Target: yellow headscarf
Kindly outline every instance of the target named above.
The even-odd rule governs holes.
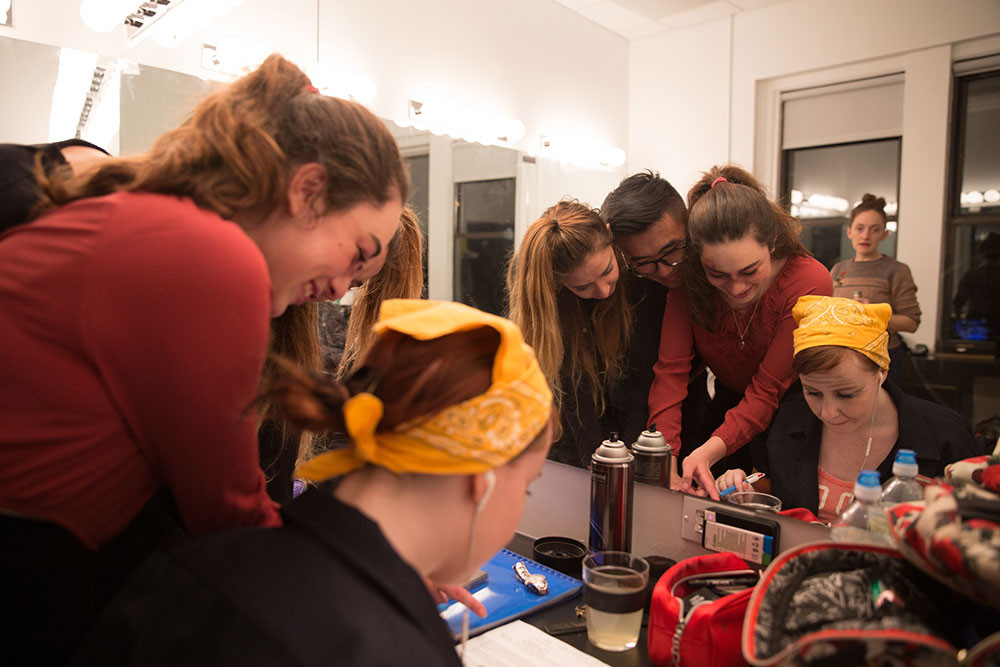
[[[864,304],[845,298],[809,295],[799,298],[791,313],[799,326],[793,333],[794,355],[805,349],[822,346],[840,346],[855,350],[867,357],[885,370],[889,367],[887,323],[892,313],[890,304]]]
[[[369,463],[400,473],[445,474],[465,474],[482,472],[502,465],[524,450],[540,433],[550,418],[552,395],[531,348],[524,342],[520,330],[510,321],[458,303],[421,300],[394,299],[383,302],[374,332],[395,331],[419,340],[431,340],[450,334],[485,327],[496,329],[501,338],[494,360],[491,385],[485,393],[431,415],[427,415],[396,426],[392,431],[375,433],[383,412],[383,404],[379,398],[368,392],[354,395],[343,406],[343,413],[351,443],[349,447],[320,455],[299,466],[295,475],[308,480],[320,481],[344,474]]]

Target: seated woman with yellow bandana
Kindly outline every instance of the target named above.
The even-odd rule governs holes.
[[[510,539],[519,520],[528,484],[539,475],[551,442],[552,396],[533,354],[512,322],[459,304],[403,300],[385,301],[375,329],[378,336],[362,367],[342,384],[292,374],[274,393],[290,421],[314,430],[340,428],[351,436],[351,446],[317,456],[298,469],[298,476],[317,481],[342,477],[332,494],[312,488],[283,508],[284,527],[233,531],[194,541],[150,559],[99,622],[78,659],[79,664],[128,665],[460,665],[451,634],[439,616],[424,581],[459,585]]]
[[[892,312],[889,304],[862,304],[845,298],[802,296],[792,311],[797,327],[793,335],[795,369],[801,380],[802,392],[789,392],[776,414],[766,444],[761,467],[771,482],[771,493],[781,499],[784,509],[803,507],[813,512],[821,521],[828,522],[835,518],[852,500],[854,483],[861,469],[879,470],[883,482],[889,479],[897,450],[901,448],[915,450],[920,474],[931,476],[942,474],[945,464],[980,454],[969,425],[957,413],[945,407],[906,395],[899,387],[885,380],[889,366],[887,323]],[[751,490],[741,470],[729,470],[715,481],[719,490],[735,485],[742,490]]]

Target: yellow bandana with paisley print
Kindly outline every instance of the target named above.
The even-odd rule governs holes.
[[[795,355],[805,349],[822,346],[840,346],[855,350],[867,357],[885,370],[889,367],[887,323],[893,312],[889,304],[863,304],[847,298],[808,295],[799,298],[791,313],[799,327],[793,332],[794,350]]]
[[[352,444],[347,448],[324,453],[302,464],[295,472],[298,477],[313,481],[320,481],[349,472],[369,463],[397,473],[446,474],[472,474],[498,467],[515,457],[533,441],[547,424],[552,407],[552,395],[531,348],[525,343],[518,327],[510,321],[458,303],[396,299],[383,302],[375,329],[376,334],[393,331],[421,340],[430,340],[454,333],[485,327],[496,329],[501,339],[494,360],[491,385],[486,392],[436,413],[398,425],[390,431],[378,432],[377,428],[383,413],[383,404],[377,396],[367,392],[356,394],[343,404],[343,415]]]

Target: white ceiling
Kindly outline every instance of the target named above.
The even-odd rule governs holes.
[[[600,25],[629,39],[637,39],[729,16],[744,11],[750,11],[789,0],[558,0],[556,1]]]

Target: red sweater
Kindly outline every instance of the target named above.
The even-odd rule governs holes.
[[[693,324],[688,314],[686,289],[672,289],[668,294],[661,334],[659,357],[654,369],[654,377],[649,396],[650,423],[655,423],[668,442],[674,445],[674,454],[679,453],[682,402],[686,396],[692,361],[696,351],[724,386],[745,393],[740,402],[726,414],[723,424],[713,433],[726,443],[728,453],[732,453],[767,428],[784,392],[797,377],[792,367],[793,351],[792,332],[796,327],[791,310],[800,296],[810,294],[831,296],[832,281],[829,273],[821,263],[809,257],[794,256],[789,258],[759,302],[758,309],[744,338],[745,349],[738,349],[739,338],[730,308],[719,294],[719,310],[714,333]],[[687,443],[692,448],[703,443]],[[740,323],[746,327],[746,314]]]
[[[117,535],[162,485],[169,487],[188,533],[195,535],[235,526],[281,524],[276,505],[269,500],[258,461],[255,419],[249,407],[257,392],[268,336],[271,287],[266,262],[254,242],[235,224],[199,208],[187,199],[157,194],[121,193],[72,203],[0,237],[0,508],[55,522],[70,530],[91,549]]]

